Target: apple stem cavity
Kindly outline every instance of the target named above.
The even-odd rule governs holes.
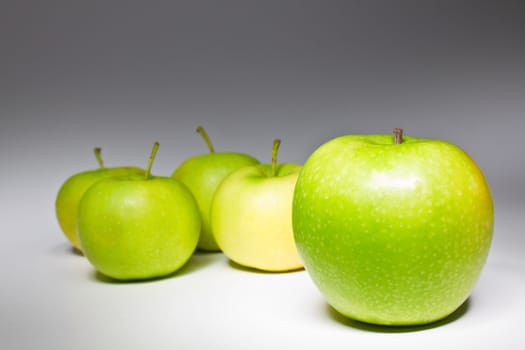
[[[101,151],[103,150],[99,147],[95,147],[97,148],[94,148],[94,153],[96,158],[99,165],[99,168],[102,169],[104,168],[104,164],[103,160],[101,156]]]
[[[209,149],[210,153],[215,153],[215,150],[213,145],[208,135],[205,130],[202,126],[198,126],[196,130],[202,137],[206,143]]]
[[[149,159],[145,174],[145,179],[147,180],[151,178],[151,171],[154,160],[159,147],[159,142],[155,142],[152,148],[152,150]]]
[[[281,143],[281,140],[279,139],[275,139],[273,142],[272,154],[271,167],[271,175],[273,178],[276,174],[277,158],[278,151]]]
[[[404,141],[402,139],[403,133],[403,129],[399,128],[395,128],[393,129],[394,137],[394,143],[396,144],[400,144]]]

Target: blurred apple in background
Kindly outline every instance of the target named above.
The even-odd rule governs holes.
[[[151,168],[159,143],[155,143],[145,174],[111,178],[99,181],[89,189],[82,198],[79,206],[78,227],[81,247],[86,257],[99,272],[111,278],[122,280],[144,279],[165,276],[179,269],[190,259],[198,242],[201,224],[197,205],[190,191],[180,182],[172,178],[151,176]]]
[[[407,325],[424,324],[441,319],[451,314],[467,299],[480,275],[488,254],[492,239],[494,216],[491,194],[484,176],[476,164],[463,150],[445,141],[404,136],[401,129],[394,129],[394,135],[350,135],[338,137],[320,146],[307,160],[297,182],[293,207],[293,225],[296,242],[307,271],[330,305],[343,315],[365,322],[389,325]]]
[[[293,164],[277,164],[277,151],[281,141],[275,139],[272,155],[272,163],[255,165],[237,170],[224,179],[217,190],[212,204],[211,215],[211,224],[217,243],[227,257],[240,265],[266,271],[284,271],[298,269],[304,267],[294,244],[292,228],[292,201],[294,189],[301,165]]]
[[[259,164],[258,160],[248,154],[232,152],[216,152],[210,140],[203,127],[199,126],[196,131],[201,134],[207,144],[209,149],[209,153],[196,156],[190,158],[181,163],[171,176],[185,184],[193,194],[197,202],[202,220],[202,225],[201,234],[198,245],[198,249],[209,251],[220,251],[213,234],[210,222],[210,209],[212,200],[217,188],[224,178],[235,170],[245,166]]]
[[[100,148],[95,148],[94,152],[99,164],[99,169],[85,171],[74,175],[67,179],[60,188],[55,201],[55,209],[58,222],[65,236],[74,247],[81,250],[77,230],[77,219],[79,202],[86,191],[95,183],[103,179],[111,177],[135,174],[144,176],[145,170],[137,167],[119,167],[105,168],[102,160]]]

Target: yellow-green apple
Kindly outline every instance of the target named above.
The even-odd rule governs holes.
[[[299,269],[303,267],[294,242],[292,227],[292,199],[297,177],[302,165],[294,164],[277,164],[277,151],[281,141],[275,139],[272,155],[272,164],[260,164],[239,169],[230,174],[219,186],[213,200],[211,212],[211,224],[217,243],[227,257],[240,265],[266,271],[283,271]]]
[[[308,158],[298,179],[293,201],[293,224],[295,239],[309,275],[332,307],[345,316],[369,323],[392,325],[412,325],[429,323],[446,317],[456,310],[469,296],[482,270],[490,248],[493,230],[493,203],[486,179],[472,158],[456,145],[440,140],[403,136],[401,129],[394,129],[394,135],[348,135],[335,138],[322,145]]]
[[[77,226],[77,222],[78,208],[80,200],[89,187],[102,179],[110,177],[134,174],[139,175],[144,175],[145,170],[137,167],[105,167],[101,155],[101,148],[95,148],[94,152],[99,165],[98,169],[84,171],[76,174],[70,177],[62,184],[57,195],[55,203],[55,209],[58,222],[62,231],[71,244],[76,248],[81,250],[78,237]]]
[[[209,149],[209,153],[196,156],[190,158],[181,163],[172,175],[173,178],[179,180],[187,186],[193,194],[197,202],[202,220],[202,226],[201,233],[198,245],[198,249],[208,251],[220,251],[213,234],[210,222],[210,209],[212,200],[217,188],[224,178],[232,172],[242,167],[257,164],[260,162],[250,155],[242,153],[232,152],[216,152],[210,140],[203,127],[199,126],[197,130],[201,135],[207,144]]]
[[[145,175],[132,175],[101,180],[88,189],[80,201],[78,221],[78,228],[81,247],[86,257],[99,272],[111,278],[122,280],[144,279],[165,276],[179,269],[190,259],[197,245],[201,224],[197,206],[191,192],[180,182],[169,177],[151,176],[151,167],[159,144],[155,142]]]

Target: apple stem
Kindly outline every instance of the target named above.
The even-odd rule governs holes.
[[[273,178],[276,174],[277,158],[277,156],[279,147],[281,143],[281,140],[279,139],[275,139],[273,142],[272,155],[272,159],[271,163],[272,167],[272,171],[271,174]]]
[[[146,180],[150,179],[151,175],[151,171],[153,163],[154,160],[159,147],[159,142],[155,142],[152,149],[149,159],[145,174],[145,178]]]
[[[98,163],[100,169],[103,169],[104,167],[103,158],[102,160],[101,153],[102,149],[100,147],[96,147],[95,149],[94,147],[94,153]]]
[[[395,141],[394,139],[395,144],[400,144],[404,141],[402,139],[403,133],[403,129],[399,128],[394,128],[393,131],[395,139]]]
[[[215,153],[215,150],[211,141],[208,135],[205,130],[202,126],[198,126],[196,130],[202,137],[206,143],[209,149],[210,153]]]

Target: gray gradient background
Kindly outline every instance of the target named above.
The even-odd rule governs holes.
[[[236,348],[318,348],[322,346],[337,348],[388,346],[395,348],[461,348],[465,346],[518,348],[525,340],[518,323],[525,308],[523,215],[525,166],[522,142],[525,125],[525,2],[513,1],[196,1],[101,2],[87,1],[3,1],[0,7],[0,88],[1,234],[0,341],[5,349],[62,348],[202,348],[206,346]],[[496,227],[493,247],[487,267],[464,313],[443,325],[406,332],[370,328],[340,319],[328,310],[304,272],[282,275],[256,274],[233,269],[221,255],[197,255],[179,276],[154,282],[128,285],[103,283],[84,259],[72,253],[59,230],[54,215],[54,198],[61,183],[73,173],[97,166],[91,148],[101,145],[106,165],[145,165],[153,141],[162,143],[153,172],[167,176],[183,159],[206,150],[194,128],[204,124],[219,150],[241,150],[268,162],[273,137],[282,138],[280,160],[301,163],[324,141],[346,133],[388,133],[394,127],[403,127],[407,134],[445,139],[461,146],[476,160],[490,181],[496,205]]]

